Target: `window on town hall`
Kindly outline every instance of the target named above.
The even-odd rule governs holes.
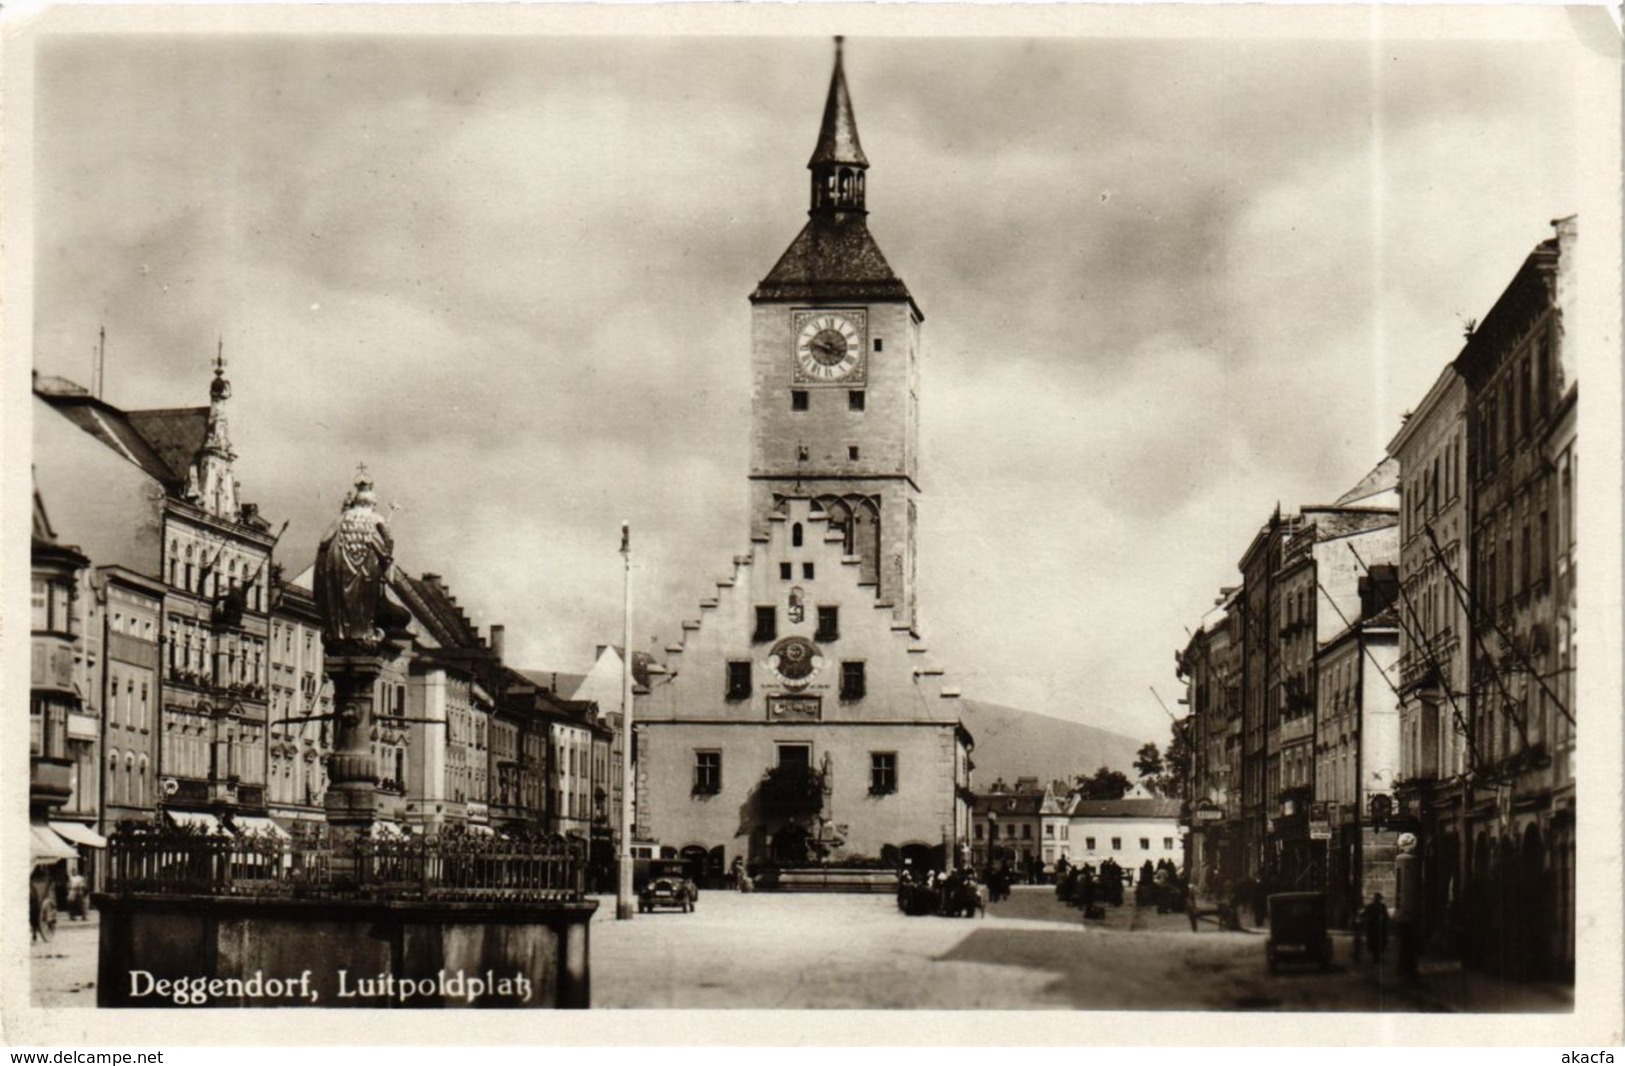
[[[1052,824],[1046,824],[1044,827],[1044,836],[1048,839],[1053,839],[1055,835],[1055,826]]]
[[[1015,836],[1015,827],[1012,823],[1006,822],[1004,825],[1004,835],[1006,839],[1013,839]]]
[[[799,523],[795,523],[792,527],[792,547],[799,547],[803,546],[804,538],[803,526]]]
[[[1121,850],[1121,838],[1117,837],[1113,837],[1111,840],[1111,849],[1114,851]]]
[[[811,767],[811,746],[806,744],[780,744],[777,749],[778,763],[779,767],[797,767],[806,769]]]
[[[861,412],[865,410],[866,404],[866,399],[864,391],[860,390],[853,390],[848,393],[849,399],[849,410],[856,412]]]
[[[1174,842],[1173,838],[1163,838],[1163,849],[1171,851],[1174,847]]]
[[[721,751],[697,751],[695,755],[693,793],[699,795],[714,795],[720,791],[721,781]]]
[[[727,662],[726,685],[726,698],[730,700],[746,700],[751,694],[751,663],[747,660],[736,660]]]
[[[779,565],[779,576],[781,580],[791,580],[793,576],[793,564],[789,562],[781,562]]]
[[[811,562],[804,562],[802,568],[803,578],[807,580],[812,580],[815,576],[815,564]]]
[[[973,825],[973,835],[974,839],[979,841],[983,839],[983,826],[979,821]]]
[[[870,790],[871,794],[887,794],[895,792],[897,787],[897,758],[895,753],[887,752],[873,752],[871,756],[871,773]]]
[[[1093,851],[1096,847],[1096,838],[1092,837],[1086,837],[1085,840],[1086,850]]]
[[[1022,824],[1022,838],[1028,840],[1032,839],[1032,828],[1031,824]]]
[[[807,411],[809,408],[809,393],[805,390],[792,390],[791,395],[791,407],[793,411]]]
[[[822,642],[830,642],[839,639],[839,608],[835,606],[819,606],[817,610],[818,622],[815,640]],[[808,577],[812,576],[809,572]]]
[[[1150,850],[1150,842],[1149,838],[1140,838],[1140,845],[1142,850]]]
[[[776,608],[772,606],[756,606],[755,611],[755,631],[752,640],[757,643],[769,642],[776,639]]]
[[[840,699],[849,701],[863,699],[866,690],[865,665],[863,661],[843,661],[841,665]]]

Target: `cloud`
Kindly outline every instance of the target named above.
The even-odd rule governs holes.
[[[527,666],[584,667],[596,642],[619,639],[619,521],[636,528],[641,636],[670,640],[745,541],[750,291],[799,229],[830,53],[823,39],[260,36],[68,38],[40,51],[37,132],[36,360],[41,370],[86,379],[98,325],[108,326],[109,398],[131,407],[203,404],[216,337],[223,334],[235,389],[233,429],[245,495],[290,524],[287,557],[309,558],[358,460],[367,461],[395,516],[403,563],[443,574],[475,617],[507,624],[510,656]],[[865,39],[849,43],[847,69],[867,155],[872,231],[927,313],[922,390],[921,604],[933,650],[967,692],[1156,737],[1167,727],[1147,688],[1173,694],[1172,656],[1272,507],[1332,499],[1363,474],[1459,343],[1459,318],[1482,315],[1552,217],[1573,210],[1579,115],[1565,46],[1478,42],[1284,43],[1217,37],[1206,40]]]

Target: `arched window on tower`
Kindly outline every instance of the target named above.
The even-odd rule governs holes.
[[[847,539],[848,544],[847,553],[860,556],[862,561],[860,567],[860,581],[878,581],[878,564],[880,552],[880,534],[878,510],[872,500],[862,499],[853,504],[853,517]]]
[[[803,527],[801,523],[795,523],[792,527],[792,547],[803,547],[804,539]]]
[[[838,498],[828,502],[825,509],[828,514],[828,528],[832,531],[841,532],[843,539],[843,554],[852,554],[851,513],[846,503]]]

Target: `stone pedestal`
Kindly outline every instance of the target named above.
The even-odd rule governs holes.
[[[399,646],[387,643],[375,649],[346,644],[328,643],[324,667],[334,686],[335,742],[328,764],[329,784],[324,798],[334,876],[341,880],[354,878],[358,842],[370,836],[377,813],[376,781],[378,768],[370,746],[376,683],[386,664],[402,652]]]

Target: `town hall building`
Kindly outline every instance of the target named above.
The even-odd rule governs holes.
[[[701,858],[713,873],[742,856],[748,863],[876,859],[942,866],[962,859],[970,830],[970,734],[960,721],[958,693],[931,662],[917,628],[915,584],[921,310],[866,228],[866,159],[861,147],[838,50],[811,170],[809,221],[752,295],[751,527],[749,544],[666,653],[665,669],[637,699],[637,840],[657,842],[667,853]]]

